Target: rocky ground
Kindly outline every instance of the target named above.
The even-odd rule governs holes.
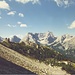
[[[15,64],[11,63],[11,62],[4,59],[0,57],[0,74],[32,74],[37,75],[24,68]]]
[[[13,63],[26,69],[31,71],[32,72],[33,72],[39,75],[61,75],[59,74],[64,75],[71,75],[67,73],[65,72],[67,71],[64,71],[60,68],[62,67],[52,67],[43,63],[44,62],[39,62],[38,60],[32,59],[31,59],[20,54],[15,51],[4,46],[0,44],[0,57],[1,57]]]

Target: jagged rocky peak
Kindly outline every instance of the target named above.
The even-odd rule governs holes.
[[[63,45],[67,51],[68,50],[75,49],[75,37],[72,37],[71,39],[64,41]]]
[[[57,38],[55,41],[55,42],[59,42],[62,43],[69,40],[75,36],[68,35],[70,34],[66,34],[58,37]]]
[[[68,35],[70,34],[66,34],[62,36],[63,38],[68,39],[72,38],[74,36]]]
[[[49,31],[48,32],[42,33],[34,33],[38,35],[38,37],[42,37],[41,38],[50,36],[53,37],[54,37],[53,33]]]
[[[45,33],[47,36],[55,37],[52,32],[49,31]]]
[[[21,39],[15,35],[11,37],[10,40],[12,42],[20,42]]]
[[[41,37],[38,39],[40,39],[40,43],[43,44],[49,44],[53,42],[56,38],[53,34],[53,33],[48,31],[48,32],[41,34]]]
[[[75,49],[75,36],[69,35],[70,34],[66,34],[64,35],[63,35],[59,37],[57,37],[57,39],[49,45],[53,47],[56,49],[58,49],[56,48],[63,50],[68,50]]]
[[[34,34],[29,32],[28,34],[27,32],[25,36],[28,37]]]
[[[48,44],[54,41],[56,38],[53,34],[54,33],[47,31],[49,32],[43,33],[27,33],[23,39],[21,41],[25,42],[30,41],[34,43],[47,44]]]
[[[30,42],[28,41],[35,43],[36,43],[36,39],[37,40],[35,36],[35,34],[28,32],[30,33],[27,33],[23,39],[20,41],[26,42]]]

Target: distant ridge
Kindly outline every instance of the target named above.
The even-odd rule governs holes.
[[[11,38],[10,36],[10,41],[13,42],[17,43],[22,42],[26,43],[31,42],[38,44],[47,45],[55,49],[66,50],[75,49],[75,41],[74,43],[75,39],[75,36],[74,36],[67,34],[60,36],[56,37],[52,32],[48,31],[49,32],[41,33],[32,33],[30,32],[25,35],[22,39],[15,35],[14,34]],[[2,42],[5,38],[0,37],[0,42]]]
[[[20,42],[21,39],[15,35],[11,37],[10,40],[12,42],[16,42],[16,43]]]
[[[25,42],[30,41],[35,43],[44,44],[48,44],[53,42],[56,38],[53,34],[54,33],[47,31],[49,32],[43,33],[33,33],[35,34],[31,33],[27,33],[23,39],[21,39],[21,43],[22,41]]]

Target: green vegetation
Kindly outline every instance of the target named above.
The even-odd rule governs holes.
[[[71,64],[65,65],[65,63],[62,67],[62,69],[67,71],[67,72],[71,74],[75,74],[75,67]]]
[[[39,45],[31,43],[33,44],[31,45],[33,46],[27,45],[23,42],[20,43],[8,42],[3,41],[1,44],[16,51],[26,56],[29,56],[37,59],[41,61],[42,60],[43,61],[49,58],[53,58],[59,60],[66,60],[65,57],[66,56],[64,56],[58,52],[57,52],[54,50],[46,46]]]
[[[63,70],[65,70],[69,73],[74,74],[75,72],[75,65],[69,62],[68,64],[63,63],[62,61],[69,61],[71,60],[64,55],[59,52],[56,51],[46,46],[44,46],[37,44],[31,43],[31,45],[27,45],[23,42],[19,43],[9,42],[2,41],[4,42],[1,42],[1,44],[16,51],[19,52],[19,53],[24,55],[28,57],[38,59],[40,61],[42,61],[47,64],[51,64],[53,66],[61,66]],[[60,60],[61,63],[59,63]]]
[[[75,63],[68,61],[67,60],[67,64],[65,63],[66,61],[62,62],[64,61],[59,61],[61,62],[59,63],[60,62],[55,59],[54,58],[50,59],[52,58],[48,59],[45,61],[44,62],[49,65],[50,63],[52,67],[53,66],[58,66],[62,67],[62,70],[64,70],[68,73],[73,74],[75,74]]]

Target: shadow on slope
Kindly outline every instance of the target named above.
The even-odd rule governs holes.
[[[25,75],[29,74],[32,75],[30,74],[35,75],[37,74],[33,74],[35,73],[29,71],[29,70],[23,68],[8,61],[0,57],[0,74],[27,74]]]

